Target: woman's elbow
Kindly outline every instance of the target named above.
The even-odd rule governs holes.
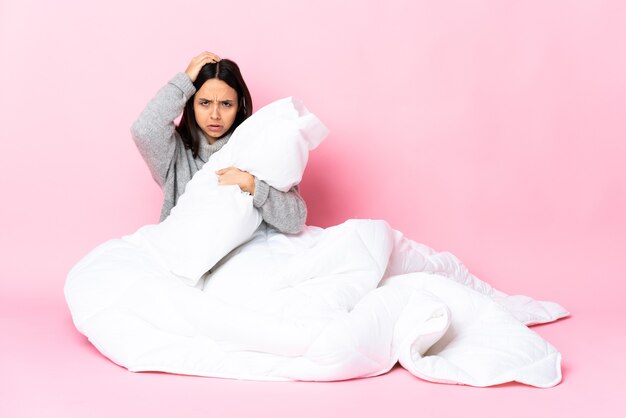
[[[140,143],[145,142],[145,140],[148,136],[148,128],[147,124],[140,119],[138,119],[131,125],[130,132],[133,139],[136,143]]]

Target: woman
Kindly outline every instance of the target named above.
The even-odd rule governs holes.
[[[148,104],[131,128],[132,135],[155,180],[162,187],[164,198],[160,220],[165,219],[184,191],[187,183],[198,170],[208,161],[209,157],[227,143],[234,129],[252,114],[252,103],[249,91],[236,63],[209,52],[204,52],[191,60],[185,72],[177,74]],[[254,196],[253,205],[259,209],[265,222],[284,233],[298,233],[306,222],[306,205],[296,186],[286,193],[273,188],[263,181],[235,167],[230,167],[217,172],[220,185],[238,185],[242,190]],[[183,113],[178,127],[174,122]]]

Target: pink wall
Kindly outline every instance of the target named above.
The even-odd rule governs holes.
[[[67,270],[90,249],[102,241],[128,233],[158,218],[160,195],[131,140],[128,128],[149,98],[194,55],[206,49],[238,61],[251,88],[257,107],[288,94],[298,96],[331,127],[331,137],[313,154],[301,188],[310,208],[309,224],[329,226],[353,217],[386,219],[413,239],[457,254],[474,272],[503,290],[556,300],[575,310],[603,303],[617,308],[622,298],[626,265],[626,171],[619,165],[626,157],[626,3],[619,1],[384,1],[193,1],[177,2],[129,1],[93,3],[74,0],[0,0],[0,155],[2,276],[0,292],[60,294]]]

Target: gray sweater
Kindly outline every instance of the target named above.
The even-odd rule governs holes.
[[[132,126],[131,131],[134,140],[154,179],[162,188],[164,195],[164,201],[161,212],[160,221],[165,220],[183,192],[187,183],[192,177],[208,160],[211,155],[219,150],[229,139],[231,135],[221,138],[212,144],[202,140],[197,158],[194,158],[190,149],[186,149],[179,134],[175,129],[175,121],[181,114],[187,101],[195,92],[195,88],[187,75],[179,72],[169,83],[165,85],[149,103]],[[305,224],[307,212],[305,203],[300,195],[296,186],[287,192],[282,192],[270,186],[262,180],[255,178],[255,189],[253,205],[260,209],[264,221],[284,233],[298,233]]]

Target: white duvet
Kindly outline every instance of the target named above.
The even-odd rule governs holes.
[[[549,322],[569,314],[556,303],[538,301],[522,296],[507,296],[471,275],[457,258],[408,239],[381,220],[352,220],[327,229],[307,226],[299,235],[282,235],[264,224],[250,197],[235,187],[217,186],[214,170],[233,164],[285,191],[300,181],[309,152],[325,138],[327,128],[299,102],[289,97],[263,108],[241,125],[224,147],[192,179],[171,216],[159,225],[149,225],[126,237],[105,242],[85,256],[69,273],[64,291],[75,325],[106,357],[132,371],[160,371],[194,375],[263,380],[337,380],[379,375],[388,371],[398,362],[417,377],[436,382],[486,386],[515,381],[539,387],[551,387],[561,382],[560,353],[526,325]],[[285,151],[276,159],[276,148]]]

